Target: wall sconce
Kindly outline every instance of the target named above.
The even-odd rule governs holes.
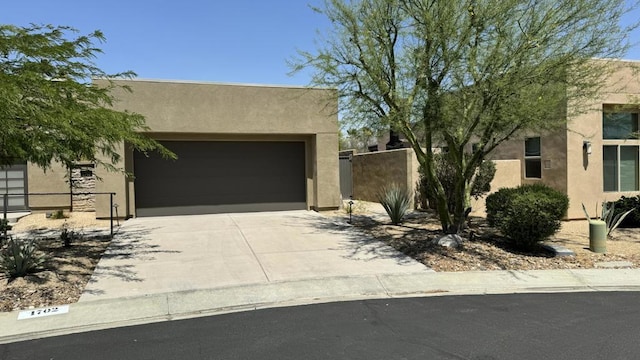
[[[592,145],[590,141],[583,141],[583,151],[588,155],[590,155],[592,152]]]

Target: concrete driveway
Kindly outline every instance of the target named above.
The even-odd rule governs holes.
[[[370,240],[355,228],[315,212],[307,211],[222,214],[136,218],[124,222],[107,251],[99,263],[80,300],[85,301],[179,291],[334,277],[352,277],[379,274],[407,274],[430,272],[428,268],[385,245]]]

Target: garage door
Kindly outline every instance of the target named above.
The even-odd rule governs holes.
[[[161,141],[163,145],[177,154],[178,160],[167,160],[154,153],[148,157],[136,151],[134,159],[136,216],[147,216],[200,214],[209,213],[288,210],[306,209],[305,160],[305,142],[178,141]]]

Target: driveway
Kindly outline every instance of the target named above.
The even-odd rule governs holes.
[[[423,265],[383,244],[370,240],[353,227],[312,211],[246,213],[152,217],[131,219],[123,223],[107,251],[99,263],[80,300],[84,301],[159,293],[330,277],[352,277],[377,274],[399,274],[422,273],[432,271]]]

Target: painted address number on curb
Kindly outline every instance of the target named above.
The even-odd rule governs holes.
[[[18,316],[18,320],[28,319],[47,316],[64,314],[69,312],[69,305],[60,305],[62,306],[57,306],[45,308],[29,310],[21,311]]]

